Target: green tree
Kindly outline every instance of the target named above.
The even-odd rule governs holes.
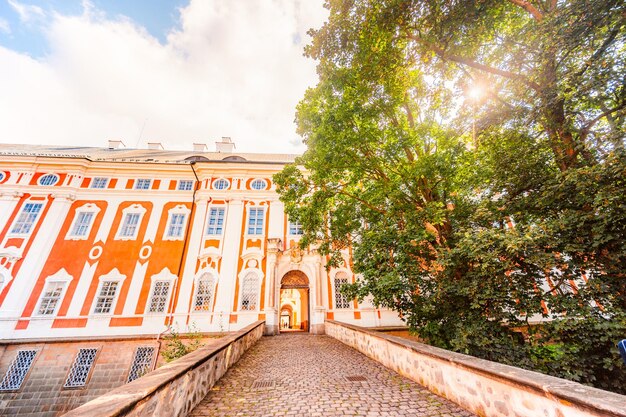
[[[421,337],[438,346],[551,373],[606,387],[607,375],[615,377],[615,387],[626,386],[617,353],[603,334],[607,324],[626,333],[623,313],[626,309],[626,161],[624,150],[626,94],[626,10],[622,1],[483,1],[329,0],[330,19],[320,30],[312,31],[313,41],[305,53],[318,61],[319,84],[307,92],[297,109],[298,129],[309,148],[302,157],[275,177],[288,214],[304,225],[303,245],[316,244],[336,265],[345,262],[341,249],[353,247],[354,268],[361,278],[347,292],[359,298],[372,294],[376,303],[398,310]],[[574,326],[545,325],[540,332],[527,325],[530,319],[542,317],[575,323],[590,319],[585,328],[586,342],[607,348],[607,355],[593,371],[570,371],[570,365],[546,364],[567,332]],[[468,91],[480,86],[483,97],[470,99]]]

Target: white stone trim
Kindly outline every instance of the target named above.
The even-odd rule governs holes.
[[[180,204],[168,210],[168,218],[165,229],[163,233],[163,240],[172,241],[183,240],[185,236],[185,232],[189,219],[190,209],[182,204]],[[169,231],[174,214],[184,214],[185,216],[184,221],[182,227],[182,234],[179,236],[170,236]]]
[[[65,240],[85,240],[89,237],[95,221],[97,215],[101,210],[96,204],[88,203],[76,208],[74,212],[74,217],[65,237]],[[74,235],[73,233],[80,214],[84,213],[93,213],[93,217],[89,225],[85,234],[81,236]]]
[[[143,217],[147,210],[143,205],[139,204],[133,204],[129,206],[122,210],[122,214],[118,228],[115,235],[114,240],[134,240],[137,238],[141,224],[143,220]],[[139,214],[139,219],[133,236],[120,236],[123,229],[126,218],[128,214]]]
[[[99,282],[94,298],[92,302],[93,304],[91,308],[91,314],[97,317],[108,316],[113,316],[115,309],[126,275],[121,274],[117,268],[113,268],[110,272],[104,275],[99,276]],[[97,304],[98,299],[100,295],[104,282],[118,282],[118,286],[114,297],[111,303],[111,307],[109,312],[105,313],[96,313],[95,311]]]
[[[241,312],[260,312],[261,299],[265,295],[261,293],[261,288],[264,277],[265,276],[263,272],[260,268],[245,268],[238,274],[239,286],[238,301],[238,305],[236,311]],[[244,277],[250,273],[254,273],[258,276],[257,289],[257,304],[255,309],[251,310],[242,310],[243,293],[244,285]]]
[[[192,301],[190,311],[191,314],[203,314],[212,313],[213,307],[215,305],[216,297],[217,296],[216,291],[217,285],[219,281],[219,274],[215,269],[211,268],[203,268],[196,273],[193,280],[194,286]],[[209,306],[209,310],[205,311],[200,310],[196,310],[196,302],[198,293],[199,285],[200,280],[204,274],[210,274],[213,280],[212,296],[211,299],[211,305]]]
[[[148,297],[144,312],[147,315],[161,315],[169,313],[170,303],[173,289],[177,276],[172,273],[167,267],[164,267],[159,273],[151,276],[151,283],[149,297]],[[170,282],[165,302],[165,308],[163,312],[150,312],[150,307],[152,303],[152,299],[154,295],[155,286],[157,282]]]
[[[54,274],[49,276],[45,279],[45,284],[39,297],[39,299],[33,312],[33,317],[56,317],[59,309],[62,303],[68,288],[68,283],[72,281],[75,278],[67,272],[64,268],[62,268]],[[63,288],[59,297],[53,313],[45,315],[39,313],[44,294],[49,284],[59,284],[57,283],[63,284]]]

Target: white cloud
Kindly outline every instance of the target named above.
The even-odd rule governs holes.
[[[71,145],[104,146],[108,138],[122,138],[128,146],[134,147],[145,120],[140,148],[148,141],[161,141],[169,149],[190,149],[193,141],[211,142],[222,136],[231,136],[240,151],[276,152],[302,152],[293,122],[295,107],[307,87],[316,83],[315,62],[302,56],[303,43],[308,42],[307,29],[321,25],[327,14],[319,2],[308,0],[272,0],[255,2],[223,0],[206,1],[192,0],[190,4],[180,10],[181,27],[169,33],[165,44],[161,44],[141,27],[127,19],[108,20],[89,3],[83,16],[66,16],[55,14],[45,30],[51,53],[44,59],[36,60],[0,47],[0,141],[12,143],[41,143]]]
[[[45,17],[45,13],[42,8],[34,5],[29,5],[21,3],[16,0],[7,0],[8,3],[14,10],[19,16],[21,21],[25,23],[29,23],[43,18]]]
[[[9,22],[5,19],[1,17],[0,18],[0,32],[2,32],[6,34],[11,34],[11,28]]]

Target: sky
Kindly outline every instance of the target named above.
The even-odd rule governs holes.
[[[34,144],[105,147],[110,139],[121,139],[128,148],[145,148],[148,142],[161,142],[166,149],[189,150],[194,142],[207,143],[211,151],[215,141],[224,136],[232,137],[238,152],[302,153],[305,148],[296,132],[295,107],[307,88],[316,85],[315,61],[303,56],[303,48],[310,40],[307,30],[321,27],[328,15],[320,0],[0,0],[0,143]]]

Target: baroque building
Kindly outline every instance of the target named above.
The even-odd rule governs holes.
[[[300,224],[289,222],[271,177],[294,159],[295,155],[234,153],[234,145],[229,138],[221,139],[215,152],[207,152],[206,145],[196,144],[193,151],[166,151],[156,142],[141,150],[124,148],[120,141],[110,141],[108,148],[94,148],[0,145],[0,381],[0,411],[53,415],[72,408],[153,368],[161,346],[160,337],[174,328],[183,333],[192,327],[203,333],[236,331],[258,320],[265,320],[268,335],[291,330],[323,334],[325,318],[370,327],[399,325],[403,323],[394,312],[345,298],[339,291],[340,285],[354,281],[349,250],[344,252],[344,264],[338,268],[326,268],[327,259],[312,248],[301,250],[296,246],[302,231]],[[54,398],[30,395],[45,388]]]

